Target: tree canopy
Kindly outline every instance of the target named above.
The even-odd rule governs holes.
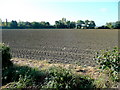
[[[106,25],[104,25],[97,28],[99,29],[120,29],[120,21],[115,21],[117,22],[107,22]]]
[[[60,20],[55,21],[55,23],[56,24],[52,25],[48,22],[43,21],[39,22],[31,22],[25,21],[27,22],[21,21],[17,22],[16,20],[12,20],[11,22],[8,22],[6,18],[6,21],[2,22],[2,28],[5,29],[76,29],[74,28],[79,29],[94,29],[96,26],[95,21],[91,20],[84,20],[86,21],[81,20],[77,20],[77,22],[68,20],[65,19],[67,18],[63,18]],[[120,28],[120,21],[115,21],[117,22],[111,22],[105,23],[107,24],[97,28],[100,29],[116,29]]]

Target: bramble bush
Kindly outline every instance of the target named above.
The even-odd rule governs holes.
[[[16,82],[10,87],[13,88],[25,88],[30,86],[34,86],[38,85],[41,86],[42,82],[43,84],[44,79],[46,76],[44,72],[39,70],[35,68],[31,68],[27,66],[17,66],[13,65],[15,66],[9,67],[6,71],[5,69],[2,73],[2,81],[3,85],[4,85],[11,82]]]
[[[65,69],[61,67],[52,67],[47,70],[48,76],[47,78],[46,76],[45,82],[42,88],[50,88],[60,90],[66,89],[64,90],[70,90],[84,88],[94,88],[93,81],[94,80],[89,77],[81,75],[77,75],[73,74],[70,70]]]
[[[68,89],[72,90],[72,89],[89,88],[95,88],[95,85],[93,84],[94,80],[87,76],[81,75],[76,75],[74,74],[69,70],[62,68],[56,67],[52,67],[47,70],[43,71],[36,69],[31,68],[26,66],[13,66],[6,70],[8,71],[3,72],[3,81],[4,85],[10,82],[12,82],[10,86],[8,87],[11,88],[28,88],[30,87],[35,88],[33,87],[37,88],[46,89],[48,88],[61,90],[64,89]]]
[[[2,69],[6,69],[11,66],[14,64],[10,61],[11,58],[10,49],[7,45],[0,43],[0,53],[2,53]]]
[[[113,50],[104,50],[99,53],[97,52],[95,59],[99,65],[100,67],[99,68],[110,72],[107,73],[110,74],[110,75],[114,82],[115,81],[119,81],[120,79],[119,75],[120,69],[120,55],[119,48],[118,47],[114,47]]]

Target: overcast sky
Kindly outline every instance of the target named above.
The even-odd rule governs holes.
[[[0,12],[0,17],[4,22],[7,17],[8,21],[15,20],[20,21],[18,20],[25,21],[31,21],[29,22],[36,21],[49,21],[51,25],[52,23],[53,25],[56,20],[59,20],[64,17],[65,18],[68,20],[72,21],[83,20],[94,20],[97,26],[103,25],[107,22],[114,22],[118,20],[118,1],[120,0],[0,0],[0,8],[1,14]]]

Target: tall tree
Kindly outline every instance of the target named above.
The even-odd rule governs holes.
[[[26,23],[25,21],[25,27],[29,29],[30,28],[32,28],[32,24],[31,23],[27,21]]]
[[[81,29],[82,25],[86,23],[83,22],[85,21],[79,20],[77,22],[77,28],[80,29]]]
[[[60,22],[59,21],[55,21],[55,27],[58,28],[60,27]]]
[[[70,27],[71,22],[69,21],[67,21],[66,24],[67,24],[67,28],[71,28]]]
[[[75,28],[76,27],[76,23],[72,21],[70,24],[70,28]]]
[[[96,25],[94,21],[90,21],[89,23],[89,27],[90,29],[94,29]]]
[[[116,21],[115,24],[115,29],[120,29],[120,21]]]
[[[56,21],[55,22],[55,27],[58,28],[67,28],[67,25],[66,18],[62,18],[62,20]]]
[[[17,21],[12,20],[10,24],[10,28],[17,29],[15,28],[19,28],[18,27]]]
[[[112,22],[108,22],[110,23],[106,23],[106,26],[112,29],[113,28],[115,27],[113,26]]]
[[[62,23],[66,24],[66,18],[62,18],[61,22],[62,20]]]
[[[6,18],[6,27],[8,27],[8,22]]]
[[[39,29],[41,25],[39,24],[41,23],[35,22],[30,23],[32,24],[32,28],[35,29]]]
[[[85,27],[88,28],[89,28],[89,24],[90,24],[89,20],[85,20]]]

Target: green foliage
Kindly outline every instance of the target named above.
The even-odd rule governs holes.
[[[47,78],[46,76],[46,82],[44,84],[43,88],[52,88],[60,90],[65,89],[71,89],[69,90],[73,89],[86,88],[94,88],[94,85],[92,84],[93,80],[86,76],[77,75],[73,74],[70,70],[67,70],[63,68],[57,67],[53,67],[47,70],[48,76]]]
[[[116,29],[120,29],[120,21],[116,21],[115,24],[114,28]]]
[[[3,71],[2,74],[2,82],[4,86],[6,83],[13,82],[17,82],[18,87],[19,85],[22,86],[19,84],[25,84],[27,86],[32,84],[33,85],[41,85],[41,84],[44,80],[45,76],[46,76],[44,72],[37,70],[39,69],[34,69],[27,66],[12,66],[14,67],[9,67],[8,69]]]
[[[104,50],[97,54],[95,58],[95,59],[99,65],[102,70],[103,68],[103,72],[109,76],[107,78],[106,75],[103,75],[96,80],[91,79],[90,77],[81,75],[73,74],[71,70],[65,69],[61,67],[52,67],[45,71],[41,71],[36,68],[31,68],[27,66],[17,66],[13,65],[11,61],[10,60],[11,56],[9,51],[10,51],[9,47],[3,44],[0,44],[0,50],[2,53],[3,68],[2,73],[2,84],[4,85],[8,83],[13,82],[10,86],[12,88],[25,88],[29,87],[46,88],[59,89],[57,90],[67,89],[74,90],[72,89],[89,88],[111,88],[114,81],[120,81],[120,75],[119,77],[120,67],[120,54],[119,49],[120,48],[116,47],[112,50]]]
[[[11,61],[10,60],[11,58],[10,49],[7,45],[0,43],[0,51],[2,54],[2,69],[6,69],[11,66],[13,65]]]
[[[106,26],[109,28],[113,29],[114,27],[111,22],[107,23],[106,22]]]
[[[118,75],[119,75],[120,69],[120,53],[118,48],[116,47],[112,50],[101,51],[99,54],[98,52],[95,58],[97,61],[97,62],[99,65],[101,69],[106,70],[106,69],[109,70],[109,73],[113,79],[114,80],[119,80],[120,79]]]
[[[103,74],[101,75],[95,80],[94,81],[95,86],[98,88],[111,88],[112,87],[114,83],[113,82],[110,78],[110,77],[107,76]]]
[[[12,20],[10,24],[10,28],[15,29],[19,26],[18,25],[17,21]]]
[[[106,23],[106,27],[110,28],[111,29],[120,29],[120,21],[115,21],[117,22],[112,22]]]
[[[30,76],[25,76],[27,75],[23,76],[20,75],[19,80],[18,82],[13,82],[10,86],[10,88],[25,88],[29,86],[32,86],[32,83],[33,81]]]
[[[18,21],[13,20],[10,22],[7,21],[7,18],[5,22],[2,22],[2,28],[5,29],[48,29],[52,28],[57,29],[55,28],[60,29],[70,29],[77,28],[81,29],[81,27],[83,27],[87,29],[94,29],[95,27],[96,26],[94,21],[92,21],[86,20],[85,22],[81,20],[76,21],[78,22],[70,21],[65,19],[67,18],[62,18],[61,20],[55,21],[55,24],[54,25],[50,25],[50,23],[48,22],[43,21],[39,22],[30,22],[26,21],[26,22],[21,21],[17,22]],[[85,27],[81,25],[83,25],[84,23]],[[77,23],[77,26],[76,24]]]
[[[44,72],[39,70],[30,68],[31,67],[23,66],[14,66],[12,67],[11,67],[4,72],[3,73],[2,79],[3,83],[3,85],[4,85],[10,82],[14,82],[8,87],[13,88],[26,88],[31,87],[44,88],[42,89],[46,88],[63,89],[71,89],[88,88],[94,88],[95,86],[93,84],[93,79],[90,79],[92,78],[86,76],[78,75],[73,74],[70,70],[67,70],[62,68],[54,67],[53,69],[53,67],[45,71]]]
[[[80,28],[85,29],[94,29],[96,25],[94,21],[84,20],[86,21],[79,20],[76,22],[71,21],[67,21],[66,18],[62,18],[61,20],[55,21],[55,24],[54,25],[50,25],[50,24],[51,23],[42,21],[40,22],[27,22],[29,21],[25,22],[21,21],[17,22],[18,21],[13,20],[10,22],[7,21],[7,18],[5,22],[2,22],[2,28],[5,29],[48,29],[52,28],[56,29],[55,28],[59,29],[63,28],[62,29],[68,28],[67,29],[75,28],[82,29]],[[106,25],[103,25],[96,28],[97,29],[120,29],[120,21],[115,21],[117,22],[107,22]]]
[[[77,23],[77,28],[79,29],[83,28],[81,29],[94,29],[96,25],[94,21],[84,20],[86,21],[78,20]]]
[[[5,29],[38,29],[47,28],[51,28],[51,26],[49,22],[31,22],[25,21],[27,22],[20,21],[18,22],[13,20],[10,22],[7,21],[7,18],[6,21],[7,22],[2,22],[2,28]]]

